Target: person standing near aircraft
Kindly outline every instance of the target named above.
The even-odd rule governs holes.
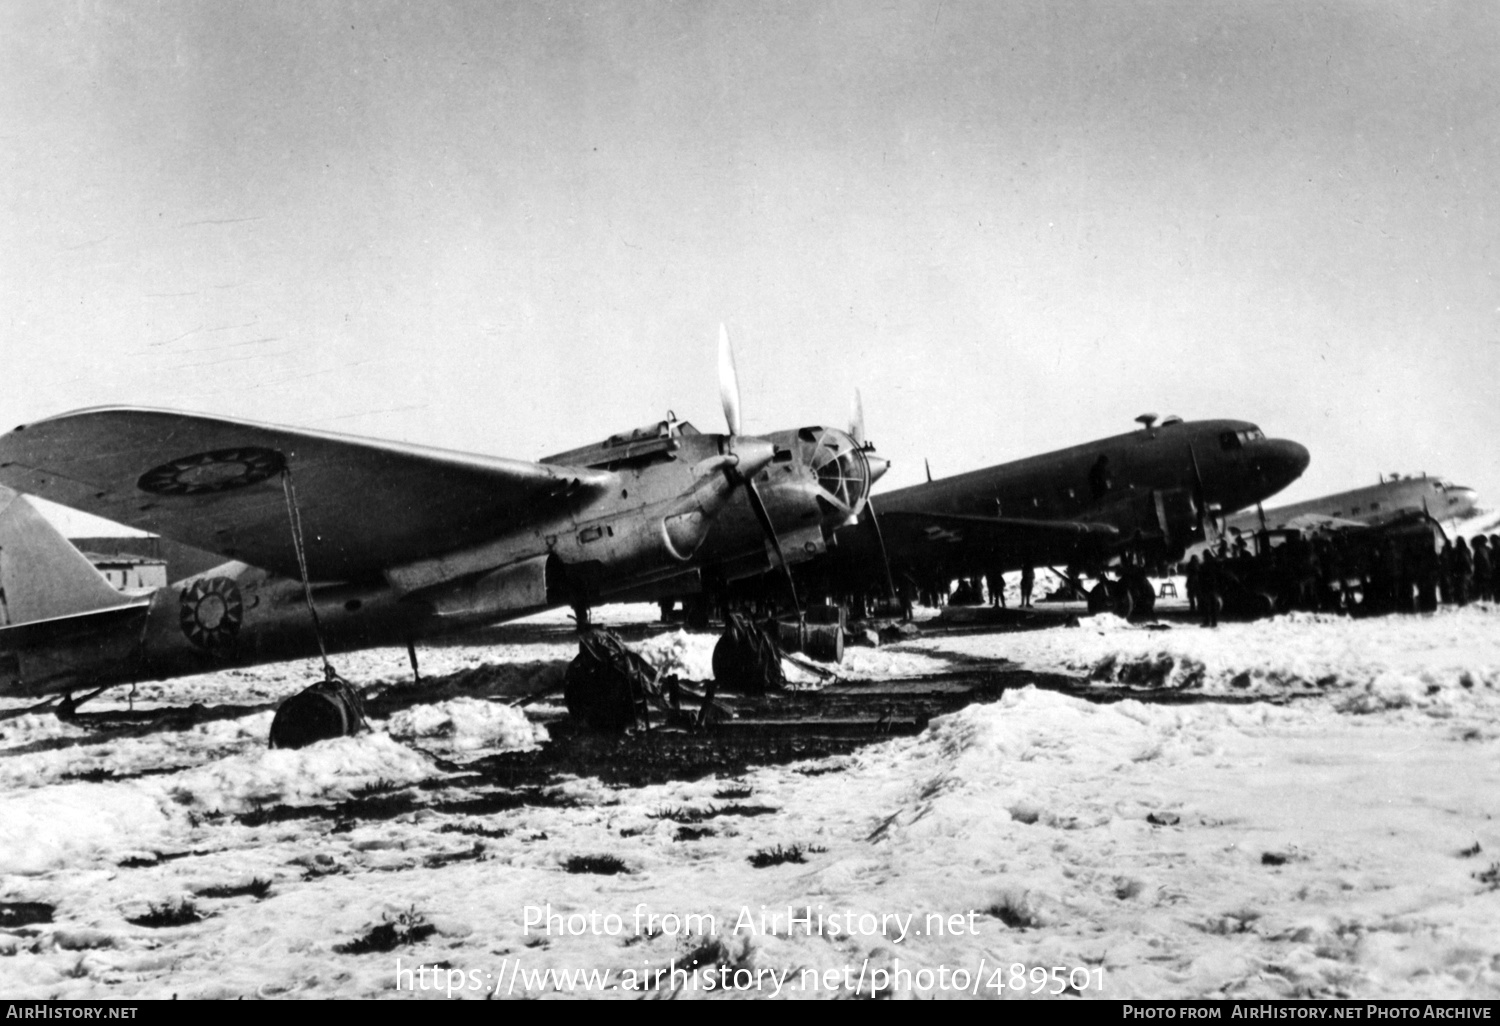
[[[1493,557],[1486,538],[1480,534],[1473,540],[1472,555],[1474,567],[1474,583],[1473,594],[1477,600],[1488,600],[1492,598],[1493,576]]]
[[[1218,559],[1211,549],[1205,551],[1202,566],[1198,575],[1199,603],[1204,613],[1203,627],[1218,627],[1219,581],[1221,569]]]
[[[1020,582],[1021,608],[1032,608],[1032,593],[1035,577],[1034,569],[1031,564],[1027,563],[1022,567]]]
[[[1442,579],[1442,565],[1437,549],[1429,545],[1423,545],[1418,549],[1415,571],[1417,582],[1417,608],[1419,612],[1433,612],[1437,609],[1439,584]]]
[[[1198,612],[1201,568],[1201,563],[1198,555],[1192,555],[1184,569],[1185,587],[1190,615]]]
[[[1474,569],[1474,561],[1466,541],[1461,537],[1454,543],[1454,568],[1455,590],[1458,604],[1467,605],[1470,600]]]
[[[1439,558],[1441,581],[1441,603],[1446,604],[1455,604],[1456,589],[1455,570],[1457,560],[1456,553],[1451,540],[1445,540]]]
[[[1006,586],[1003,573],[997,572],[986,573],[986,584],[989,590],[991,607],[1006,608],[1005,590]]]

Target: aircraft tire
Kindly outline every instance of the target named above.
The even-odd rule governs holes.
[[[564,677],[564,702],[571,716],[600,732],[621,733],[635,724],[641,708],[637,704],[655,691],[656,673],[649,663],[632,651],[610,632],[594,629],[580,636],[580,652],[569,665]]]
[[[715,681],[721,689],[747,694],[760,694],[782,687],[785,683],[780,651],[774,639],[741,614],[731,614],[729,625],[715,646],[712,661]]]
[[[345,680],[336,677],[330,680],[321,681],[284,700],[277,709],[270,729],[269,746],[275,749],[298,749],[318,741],[353,735],[366,726],[362,700],[357,691]]]
[[[581,653],[570,664],[565,674],[564,700],[570,716],[583,721],[590,728],[604,732],[621,733],[635,722],[635,707],[628,680],[608,665]]]
[[[1130,619],[1134,611],[1135,604],[1131,589],[1127,582],[1121,581],[1109,581],[1108,586],[1108,595],[1111,603],[1109,611],[1123,619]]]

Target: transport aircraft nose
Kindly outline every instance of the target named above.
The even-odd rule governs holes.
[[[1448,517],[1461,517],[1472,511],[1477,503],[1477,491],[1471,488],[1460,486],[1456,486],[1447,488],[1446,492],[1448,507],[1442,515]]]
[[[1310,463],[1310,452],[1304,445],[1288,440],[1275,440],[1281,458],[1284,462],[1286,468],[1288,483],[1300,476]]]
[[[1281,439],[1267,439],[1257,443],[1251,448],[1250,469],[1256,490],[1264,488],[1262,498],[1283,489],[1303,473],[1310,462],[1310,454],[1306,447],[1293,441]]]

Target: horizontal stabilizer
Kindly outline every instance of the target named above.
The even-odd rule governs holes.
[[[143,618],[149,613],[150,597],[141,597],[125,605],[0,627],[0,651],[9,651],[81,637],[95,637],[101,631],[127,622],[133,618]]]
[[[112,587],[101,573],[22,496],[3,488],[0,494],[0,553],[0,624],[11,625],[50,620],[140,604]]]

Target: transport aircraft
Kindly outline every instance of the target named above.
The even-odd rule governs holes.
[[[1089,595],[1092,609],[1109,609],[1123,616],[1148,613],[1155,600],[1143,568],[1179,559],[1187,546],[1216,534],[1223,514],[1253,505],[1294,481],[1309,464],[1309,451],[1297,442],[1269,438],[1253,423],[1235,420],[1185,421],[1146,414],[1138,418],[1139,430],[1000,465],[874,495],[856,524],[838,529],[829,557],[802,568],[807,577],[829,593],[886,593],[892,586],[945,592],[953,579],[1041,566],[1068,567],[1102,578]],[[1103,577],[1109,567],[1124,569],[1118,581]]]
[[[1417,476],[1388,475],[1376,484],[1262,511],[1241,513],[1227,520],[1227,529],[1242,532],[1252,532],[1262,529],[1305,528],[1313,526],[1379,526],[1419,510],[1438,522],[1462,519],[1474,511],[1477,497],[1475,490],[1424,474]]]
[[[144,595],[118,594],[23,498],[12,499],[0,520],[0,695],[62,695],[60,714],[72,714],[75,691],[309,656],[406,642],[416,670],[413,641],[429,635],[520,617],[549,607],[688,593],[820,555],[834,528],[859,514],[885,465],[870,446],[837,428],[809,427],[753,437],[741,433],[739,387],[726,331],[720,330],[720,392],[729,433],[705,434],[673,418],[534,462],[419,447],[395,442],[179,412],[125,407],[82,410],[26,424],[0,437],[0,484],[220,555],[230,563]]]

